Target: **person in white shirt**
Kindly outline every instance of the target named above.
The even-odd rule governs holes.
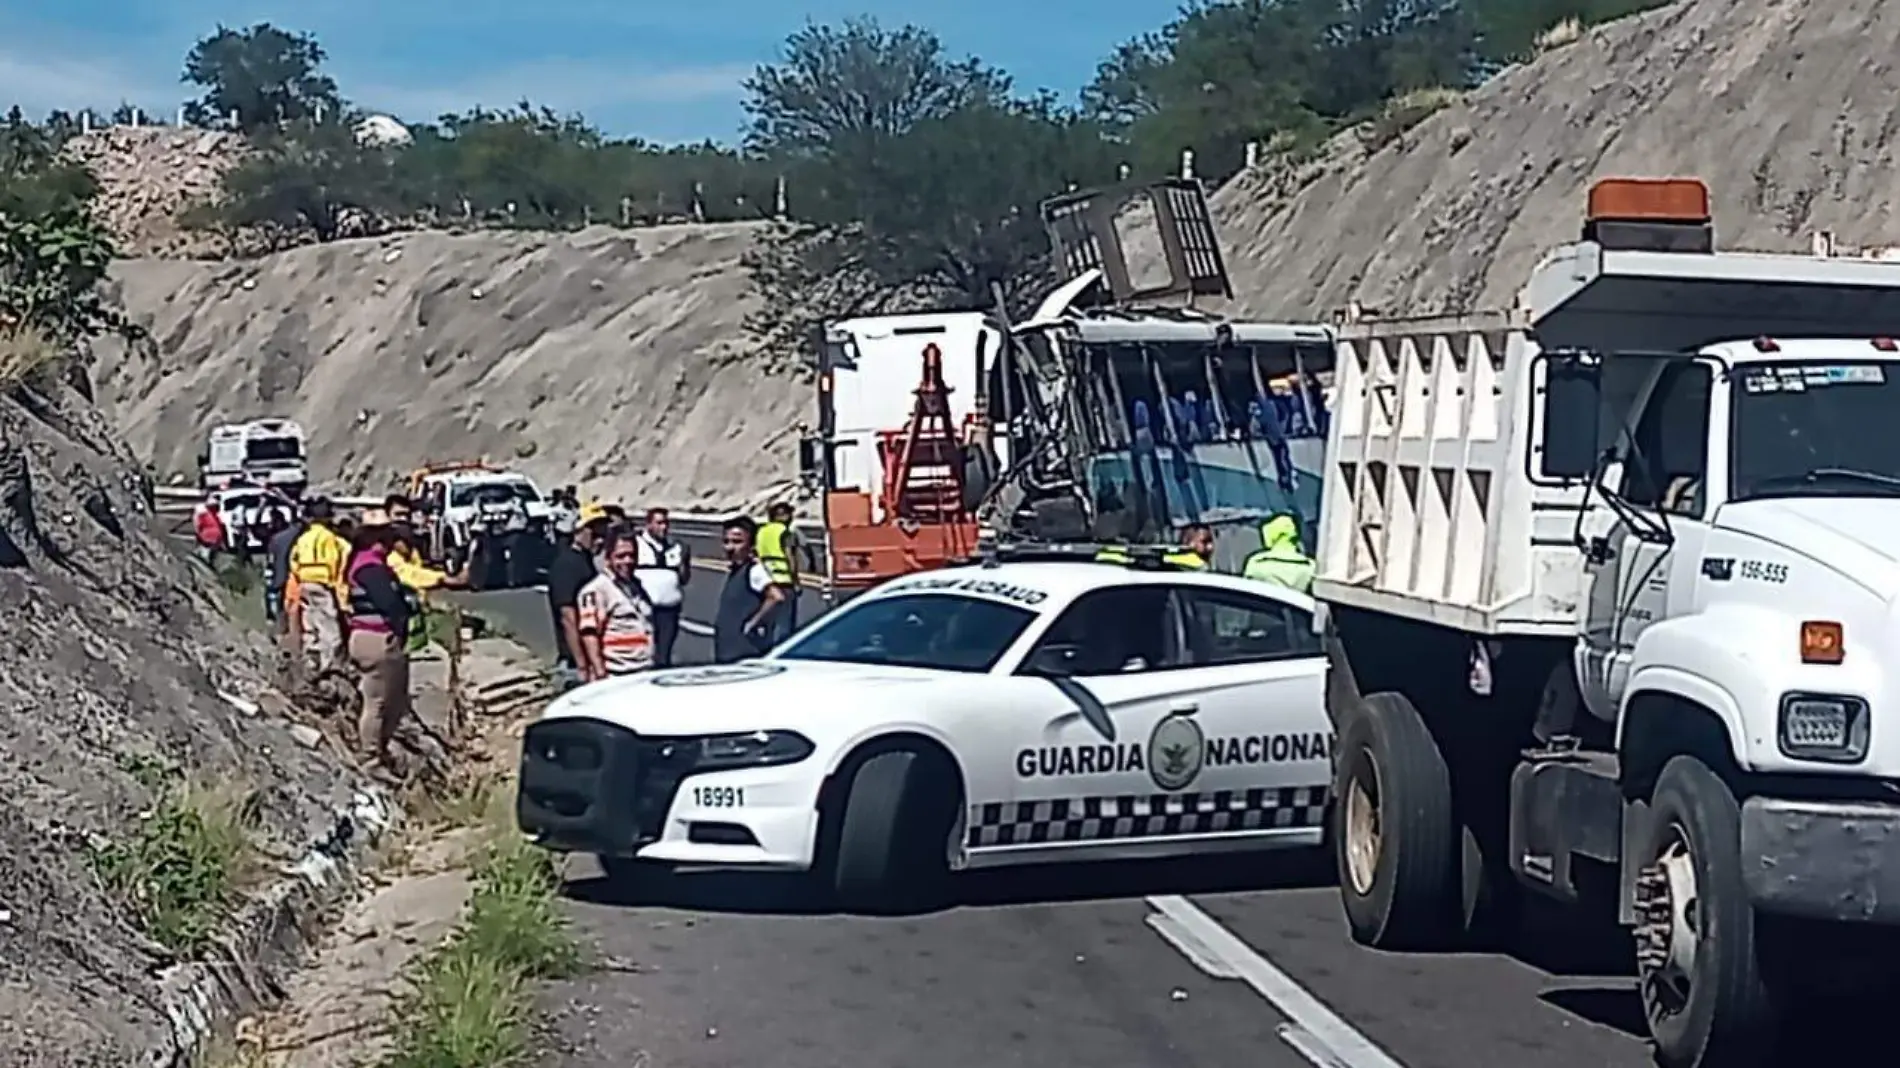
[[[690,577],[690,561],[685,546],[669,538],[669,512],[663,508],[651,508],[646,514],[644,527],[637,536],[638,558],[634,575],[650,600],[653,632],[653,663],[659,667],[672,666],[683,600],[683,591]]]

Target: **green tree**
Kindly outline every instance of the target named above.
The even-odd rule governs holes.
[[[89,169],[61,157],[62,138],[59,129],[39,126],[27,121],[16,106],[0,123],[0,212],[18,219],[41,219],[85,210],[97,192],[97,183]]]
[[[1481,59],[1491,67],[1533,59],[1538,38],[1551,28],[1571,18],[1587,27],[1663,6],[1669,0],[1464,0],[1464,5],[1478,30],[1478,49]]]
[[[603,137],[579,116],[562,116],[524,101],[509,111],[477,109],[458,115],[444,116],[433,126],[417,131],[417,144],[396,155],[396,186],[405,205],[442,218],[468,214],[488,224],[543,229],[564,229],[584,224],[599,210]]]
[[[387,149],[359,144],[350,122],[334,117],[321,122],[307,120],[261,142],[255,155],[226,174],[223,183],[224,201],[216,208],[219,219],[229,227],[257,229],[268,235],[274,248],[306,235],[324,243],[373,226],[398,206],[391,154]]]
[[[98,292],[114,253],[113,244],[89,210],[97,188],[90,172],[59,157],[60,133],[28,123],[15,107],[0,124],[0,386],[15,387],[59,363],[75,341],[111,329],[130,331],[128,325],[102,303]]]
[[[1077,184],[1098,184],[1114,174],[1113,152],[1095,124],[1060,109],[1050,98],[1032,100],[974,104],[920,123],[898,137],[865,136],[854,148],[840,151],[806,220],[831,230],[852,233],[859,263],[893,290],[920,287],[970,307],[987,304],[992,281],[1014,297],[1046,282],[1048,244],[1039,213],[1040,202]]]
[[[916,26],[888,29],[869,17],[846,20],[837,26],[810,24],[788,37],[779,63],[759,66],[746,82],[747,148],[761,154],[820,153],[845,136],[902,134],[915,125],[977,103],[999,103],[1006,99],[1011,86],[1007,75],[972,58],[954,60],[947,56],[937,35]]]
[[[1049,99],[1011,100],[1006,76],[970,60],[952,60],[930,32],[912,26],[888,32],[865,20],[836,27],[808,27],[789,38],[783,64],[761,70],[748,84],[754,150],[774,149],[790,175],[792,221],[772,231],[746,265],[764,300],[751,328],[768,349],[800,345],[813,323],[909,301],[985,305],[993,281],[1015,295],[1046,279],[1047,244],[1037,212],[1040,201],[1076,183],[1096,183],[1114,175],[1112,153],[1097,124],[1065,111]]]
[[[187,120],[195,124],[213,124],[235,116],[238,128],[247,131],[264,130],[275,124],[338,116],[343,107],[335,81],[319,71],[328,56],[313,35],[283,30],[269,23],[259,23],[242,30],[219,26],[215,33],[198,41],[187,55],[181,81],[201,87],[203,94],[186,105]]]

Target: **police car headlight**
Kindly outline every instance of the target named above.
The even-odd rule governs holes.
[[[697,770],[712,770],[792,764],[803,760],[814,752],[814,745],[810,740],[793,731],[759,731],[747,733],[707,736],[698,740],[699,754],[695,765]]]
[[[1783,754],[1794,759],[1832,763],[1857,763],[1867,756],[1870,740],[1871,717],[1868,704],[1862,699],[1848,696],[1804,693],[1791,693],[1783,696],[1780,705],[1778,728],[1778,745]]]

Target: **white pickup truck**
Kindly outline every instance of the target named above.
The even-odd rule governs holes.
[[[1314,589],[1331,666],[1328,703],[1337,733],[1335,846],[1348,925],[1359,942],[1390,948],[1448,947],[1497,930],[1524,889],[1604,909],[1633,931],[1642,1000],[1660,1064],[1714,1068],[1760,1064],[1799,1005],[1900,971],[1900,526],[1900,264],[1861,259],[1715,252],[1707,188],[1695,180],[1607,180],[1592,188],[1583,241],[1552,251],[1531,274],[1518,307],[1496,315],[1342,322]]]

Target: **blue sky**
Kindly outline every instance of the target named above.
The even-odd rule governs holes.
[[[740,83],[757,63],[772,61],[785,37],[808,18],[823,22],[866,12],[893,26],[912,21],[935,29],[955,54],[975,54],[1014,73],[1021,85],[1072,93],[1090,78],[1098,60],[1120,41],[1164,24],[1176,10],[1176,0],[888,0],[855,4],[816,0],[796,9],[766,0],[544,0],[538,3],[515,0],[307,0],[301,3],[226,3],[205,0],[0,0],[0,107],[17,104],[36,116],[57,107],[112,109],[124,100],[145,108],[173,109],[189,95],[177,76],[191,43],[220,23],[240,27],[260,21],[314,33],[330,54],[329,69],[348,97],[414,122],[477,104],[504,106],[524,96],[563,111],[579,110],[615,134],[665,141],[733,138],[742,121]]]

